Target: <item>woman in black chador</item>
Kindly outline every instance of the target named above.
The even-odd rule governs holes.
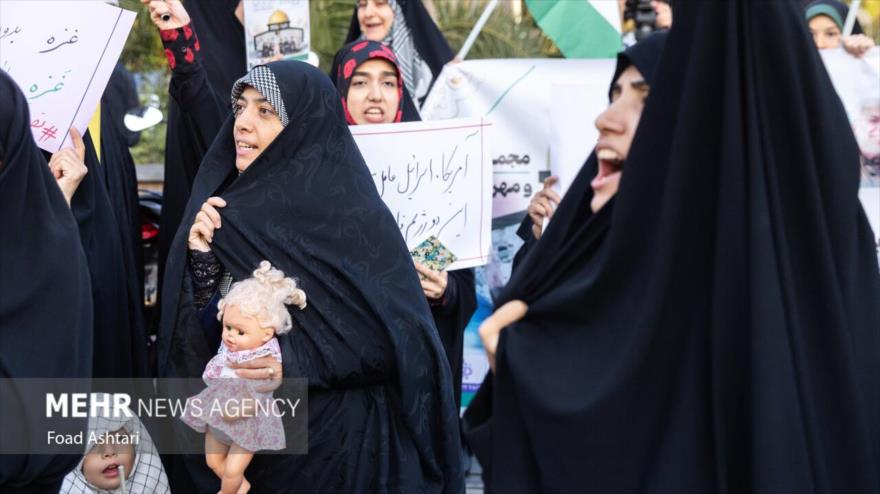
[[[63,193],[32,135],[27,100],[13,80],[0,70],[0,232],[0,318],[0,378],[88,378],[92,375],[93,333],[92,293],[87,262],[81,245],[79,230],[65,198],[74,191],[66,187]],[[57,493],[65,474],[75,467],[80,458],[74,455],[0,455],[0,492]],[[29,422],[30,417],[45,417],[45,407],[19,406],[13,395],[2,396],[2,436],[6,447],[28,449],[26,440],[46,439],[45,423]],[[8,383],[3,386],[4,394],[13,389]]]
[[[567,193],[547,230],[516,271],[498,305],[517,300],[527,307],[523,318],[502,330],[494,354],[489,417],[471,437],[488,471],[488,492],[792,492],[878,492],[880,488],[880,282],[870,228],[858,199],[859,154],[845,113],[800,16],[799,1],[737,1],[676,3],[676,15],[611,211],[607,206],[593,216],[587,207],[590,192]],[[556,222],[572,211],[590,220]],[[587,252],[607,226],[607,234],[593,252]]]
[[[337,68],[334,80],[340,95],[347,122],[351,125],[417,121],[421,120],[403,84],[402,72],[395,54],[386,46],[374,41],[356,41],[345,46],[336,55],[333,66]],[[476,308],[476,295],[473,269],[463,269],[446,272],[438,272],[419,264],[417,268],[422,276],[422,287],[429,304],[442,343],[454,377],[453,382],[456,404],[460,405],[462,372],[464,330]]]
[[[198,377],[218,347],[220,326],[204,313],[230,281],[244,279],[264,259],[298,281],[308,296],[308,307],[291,312],[294,328],[279,338],[284,368],[249,369],[256,378],[306,378],[309,386],[308,419],[309,450],[307,455],[256,455],[246,474],[257,492],[459,492],[463,489],[457,409],[454,402],[451,376],[412,262],[394,219],[382,202],[348,128],[336,89],[326,75],[305,63],[286,61],[256,67],[232,87],[234,114],[229,116],[201,164],[183,222],[172,244],[165,281],[159,348],[160,367],[167,376]],[[206,465],[189,464],[207,473],[205,489],[216,488],[216,480]]]

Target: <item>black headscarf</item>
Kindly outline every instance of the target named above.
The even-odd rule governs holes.
[[[300,456],[258,455],[248,472],[255,489],[275,492],[282,489],[305,492],[364,492],[386,489],[393,491],[460,492],[463,487],[457,412],[454,405],[450,375],[415,271],[397,225],[380,197],[345,122],[336,89],[326,75],[302,62],[284,61],[269,64],[278,85],[290,122],[245,172],[236,177],[232,115],[228,118],[200,167],[183,223],[174,241],[166,274],[159,353],[166,375],[198,377],[216,350],[207,343],[193,306],[186,265],[188,229],[202,203],[233,179],[221,194],[228,205],[221,210],[222,227],[215,232],[211,248],[234,279],[244,279],[263,258],[298,280],[310,299],[306,310],[292,312],[294,329],[280,338],[285,376],[309,379],[309,455]]]
[[[433,301],[431,308],[439,335],[453,375],[453,386],[456,404],[460,406],[462,375],[464,330],[477,306],[474,273],[474,269],[460,269],[448,273],[447,286],[441,302]],[[403,83],[396,57],[391,49],[379,42],[365,40],[349,43],[338,52],[333,63],[336,85],[341,97],[347,120],[350,125],[355,123],[347,109],[346,101],[351,75],[356,67],[369,59],[381,58],[393,63],[398,70],[398,78],[401,84],[400,89],[401,100],[399,121],[405,122],[422,121]],[[350,63],[352,68],[347,71],[345,66]]]
[[[858,152],[845,114],[799,14],[798,2],[792,1],[691,2],[680,4],[626,167],[606,237],[598,254],[560,274],[551,287],[511,285],[501,302],[519,297],[530,305],[525,319],[501,332],[492,393],[494,414],[485,451],[492,466],[491,492],[769,492],[876,492],[880,483],[877,470],[880,445],[880,283],[870,229],[857,196],[859,181]],[[578,249],[562,247],[545,258],[552,265]],[[559,209],[573,207],[566,196]]]
[[[366,40],[349,43],[337,52],[332,65],[332,77],[340,95],[347,123],[354,126],[356,123],[348,111],[346,99],[354,70],[363,63],[372,59],[382,59],[391,63],[397,72],[399,87],[398,94],[399,98],[398,113],[394,122],[400,122],[421,121],[420,116],[413,103],[403,81],[402,74],[396,56],[390,48],[379,42]]]
[[[825,15],[833,20],[842,32],[849,12],[849,6],[838,0],[814,0],[807,5],[805,11],[805,16],[808,23],[814,17],[820,15]],[[851,34],[862,34],[863,30],[858,20],[856,20]]]
[[[226,98],[231,90],[234,82],[246,72],[246,52],[244,28],[235,15],[235,9],[241,0],[186,0],[186,8],[191,17],[193,25],[198,32],[203,60],[209,82],[218,95]]]
[[[159,276],[164,276],[167,253],[180,222],[198,166],[211,142],[204,139],[198,127],[202,124],[196,117],[186,114],[174,98],[169,98],[168,107],[165,157],[162,220],[160,231]],[[240,0],[187,0],[186,8],[192,19],[192,24],[198,32],[201,47],[199,58],[207,73],[208,89],[214,93],[210,96],[219,101],[226,101],[233,83],[246,72],[246,51],[243,27],[233,13]],[[174,93],[176,89],[172,87],[170,91]]]
[[[571,204],[577,203],[578,207],[559,208],[553,215],[553,222],[566,225],[565,228],[555,228],[556,233],[550,234],[552,236],[570,233],[576,226],[584,224],[592,215],[590,204],[593,192],[590,184],[597,172],[598,166],[595,155],[591,153],[566,193],[573,197],[567,201]],[[653,82],[657,66],[668,36],[668,31],[656,31],[639,42],[618,53],[615,71],[610,83],[608,96],[610,102],[614,83],[623,71],[632,65],[636,67],[650,86]],[[518,272],[526,256],[537,242],[532,232],[533,223],[530,216],[526,215],[516,233],[524,242],[513,259],[512,272]],[[540,266],[543,261],[535,260],[530,263],[529,279],[543,279],[544,268]],[[544,245],[554,244],[553,248],[542,252],[550,252],[561,247],[561,243],[546,241]],[[613,200],[603,206],[609,209],[613,208]],[[601,221],[606,223],[610,215],[606,214]],[[593,231],[604,231],[604,227],[599,229],[594,226]],[[593,249],[588,244],[581,244],[586,249]],[[580,255],[575,257],[582,261],[584,257]],[[519,282],[529,282],[521,278]],[[605,235],[600,235],[599,241]]]
[[[0,71],[0,182],[0,292],[0,378],[88,378],[92,373],[92,303],[89,274],[76,223],[48,167],[46,160],[34,142],[30,127],[29,109],[25,97],[6,72]],[[35,490],[60,483],[64,475],[76,465],[79,459],[75,456],[18,456],[2,455],[0,459],[0,489],[22,489]],[[45,410],[18,409],[8,395],[4,396],[2,413],[5,424],[21,424],[21,431],[35,437],[45,437],[45,431],[31,430],[27,416],[45,417]]]

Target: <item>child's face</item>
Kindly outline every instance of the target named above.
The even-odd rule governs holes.
[[[237,306],[231,305],[224,308],[223,321],[223,330],[222,339],[228,350],[232,352],[255,349],[269,341],[274,335],[274,330],[271,328],[261,328],[260,324],[255,317],[242,314]]]
[[[82,466],[82,471],[86,480],[98,489],[110,490],[120,487],[121,478],[119,466],[123,466],[127,479],[131,474],[135,457],[134,447],[130,444],[96,444],[85,457]],[[124,442],[121,438],[128,433],[123,429],[110,433],[111,437],[116,436],[117,442]]]

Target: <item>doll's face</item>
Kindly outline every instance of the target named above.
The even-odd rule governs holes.
[[[132,444],[120,444],[127,441],[123,437],[128,435],[124,428],[108,434],[112,437],[115,436],[117,444],[109,444],[115,441],[107,441],[108,444],[96,444],[84,458],[82,466],[83,475],[88,482],[99,489],[108,490],[118,489],[121,482],[121,473],[119,467],[123,465],[126,479],[130,477],[135,459],[135,452]]]
[[[242,314],[237,305],[232,305],[224,308],[223,321],[223,332],[222,337],[228,351],[233,352],[255,349],[269,341],[274,335],[274,328],[262,328],[256,317]]]

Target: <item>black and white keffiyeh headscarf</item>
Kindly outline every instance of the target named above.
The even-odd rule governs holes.
[[[387,0],[394,14],[393,22],[388,35],[381,42],[390,47],[398,58],[398,65],[402,73],[406,89],[417,100],[426,94],[432,78],[430,69],[419,54],[401,6],[397,0]],[[427,70],[427,78],[425,81],[425,70]],[[360,39],[366,39],[362,33]]]
[[[247,86],[253,87],[263,95],[277,112],[283,126],[286,127],[290,121],[274,74],[268,66],[264,65],[258,65],[234,83],[231,95],[231,102],[234,104],[238,99]]]

